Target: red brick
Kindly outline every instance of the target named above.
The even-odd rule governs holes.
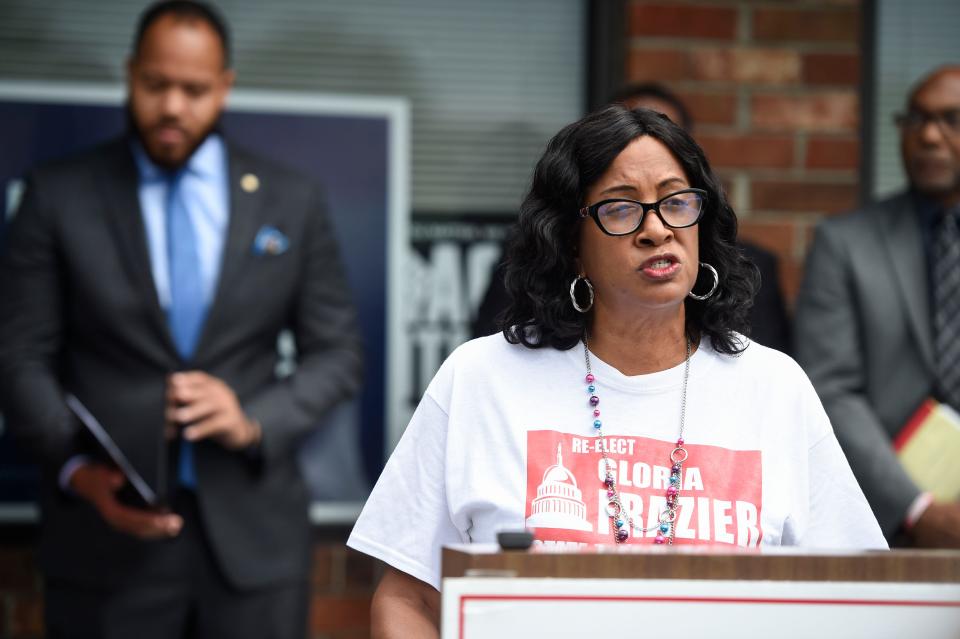
[[[775,135],[752,135],[730,134],[724,135],[716,134],[714,135],[698,135],[697,140],[704,150],[712,166],[716,168],[784,168],[792,166],[794,155],[794,142],[792,137]]]
[[[812,243],[814,238],[817,224],[820,220],[816,219],[807,222],[803,227],[801,237],[802,243],[799,254],[805,256],[808,254],[810,248],[812,247]]]
[[[371,596],[314,596],[311,603],[310,614],[310,629],[312,633],[334,632],[349,630],[361,630],[369,627]]]
[[[802,79],[805,84],[828,85],[859,85],[860,79],[860,58],[858,54],[811,53],[802,56]]]
[[[854,170],[859,168],[860,158],[859,140],[855,138],[843,138],[813,137],[807,140],[806,160],[805,164],[807,168],[816,169],[847,169]]]
[[[859,99],[855,91],[837,91],[798,95],[766,94],[754,95],[751,99],[751,121],[755,128],[776,129],[838,131],[855,131],[859,123]]]
[[[791,220],[768,220],[740,219],[738,238],[746,240],[769,250],[784,259],[792,259],[794,254],[795,240],[795,222]]]
[[[678,37],[724,39],[731,40],[735,38],[737,33],[737,9],[724,7],[649,3],[635,3],[630,7],[629,32],[631,36]]]
[[[329,592],[333,586],[334,559],[333,555],[334,549],[332,545],[318,543],[314,545],[312,553],[312,568],[311,573],[312,587],[315,592]]]
[[[695,126],[700,124],[719,125],[735,125],[737,118],[737,95],[731,91],[719,91],[715,92],[703,91],[676,91],[678,96],[690,111]]]
[[[0,549],[0,590],[32,590],[38,587],[36,560],[33,550],[21,547],[9,547]]]
[[[348,591],[360,591],[371,595],[378,580],[377,561],[370,556],[347,548],[345,559],[345,586]]]
[[[781,260],[778,265],[780,285],[788,309],[788,313],[792,314],[796,301],[803,275],[803,265],[802,261],[792,259],[790,260]]]
[[[10,602],[9,637],[16,639],[30,637],[40,637],[44,635],[43,612],[42,596],[38,593],[33,594],[15,595]]]
[[[751,185],[751,210],[778,211],[792,211],[835,213],[853,208],[857,201],[858,189],[856,184],[823,183],[800,181],[754,181]]]
[[[691,73],[695,79],[716,82],[767,84],[777,85],[794,84],[799,83],[801,72],[800,54],[796,51],[786,49],[764,48],[734,48],[730,49],[708,48],[701,48],[690,51]]]
[[[734,192],[736,185],[733,176],[721,174],[718,175],[721,185],[722,192],[728,203],[732,206],[736,199],[736,195]]]
[[[756,8],[753,13],[752,36],[757,41],[786,41],[835,42],[856,44],[859,40],[860,14],[858,9],[844,7],[816,9],[768,7],[770,8]]]
[[[688,59],[684,51],[673,49],[635,49],[630,51],[627,63],[627,82],[652,81],[669,81],[690,79],[690,67]]]

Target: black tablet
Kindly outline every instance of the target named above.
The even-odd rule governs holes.
[[[65,394],[65,400],[66,404],[96,441],[112,462],[125,476],[128,482],[144,505],[149,507],[160,506],[159,501],[155,492],[132,465],[123,452],[98,421],[82,403],[73,394]]]

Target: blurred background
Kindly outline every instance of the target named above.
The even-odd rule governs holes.
[[[403,365],[369,381],[394,399],[375,424],[312,451],[352,460],[351,485],[371,483],[433,372],[449,351],[470,336],[504,236],[545,143],[560,127],[605,102],[627,83],[654,81],[671,88],[686,102],[696,124],[693,133],[724,180],[729,198],[742,221],[741,235],[779,256],[780,284],[789,308],[794,302],[814,224],[823,217],[850,209],[866,199],[893,192],[904,185],[893,117],[915,79],[942,63],[960,60],[960,4],[954,0],[707,0],[649,2],[638,0],[430,0],[329,2],[316,0],[216,1],[232,27],[238,90],[265,90],[400,100],[408,106],[409,140],[400,159],[409,178],[404,208],[402,274],[378,322],[397,325],[385,348]],[[135,20],[146,3],[124,0],[0,0],[0,83],[91,84],[121,88]],[[317,497],[311,629],[314,637],[361,637],[367,634],[369,599],[378,571],[368,558],[346,551],[342,543],[360,504],[355,495],[339,507],[329,506],[346,494],[344,475],[319,473],[313,480]],[[39,584],[32,557],[36,514],[30,503],[31,471],[0,436],[0,637],[42,637]],[[15,181],[3,186],[7,212],[19,196]]]

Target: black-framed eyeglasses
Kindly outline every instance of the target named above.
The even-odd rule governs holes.
[[[620,236],[632,234],[642,226],[646,213],[652,210],[666,227],[677,229],[689,227],[699,223],[708,194],[704,190],[691,188],[672,193],[653,203],[645,203],[628,199],[607,199],[580,209],[579,213],[580,217],[591,217],[605,234],[613,236]]]
[[[935,112],[930,112],[914,108],[904,113],[895,115],[894,121],[897,126],[907,132],[916,133],[922,131],[929,122],[935,122],[944,134],[955,136],[960,136],[960,109],[947,109]]]

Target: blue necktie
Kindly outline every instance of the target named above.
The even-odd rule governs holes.
[[[168,311],[168,320],[175,346],[183,359],[188,360],[192,357],[199,339],[207,309],[201,282],[198,246],[182,185],[185,169],[171,176],[168,188],[166,230],[171,299]],[[194,490],[197,484],[193,456],[193,444],[181,438],[178,471],[180,485]]]

